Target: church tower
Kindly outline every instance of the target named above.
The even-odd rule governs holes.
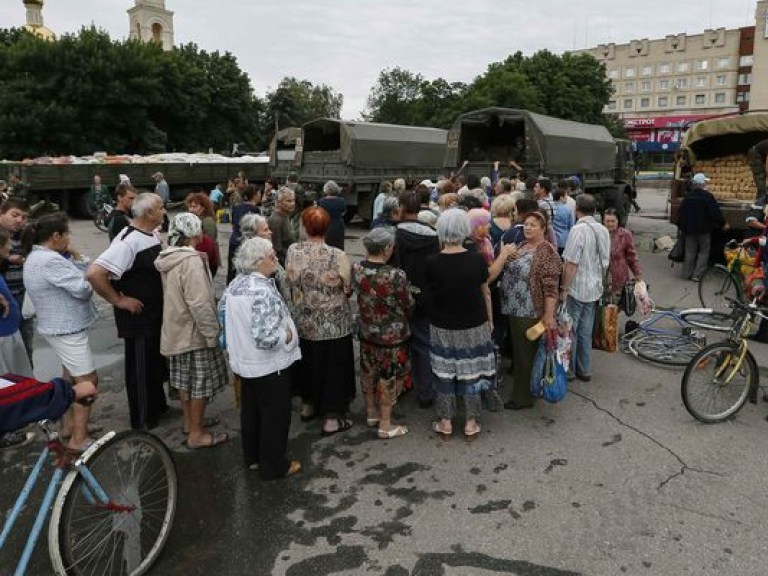
[[[135,0],[135,6],[129,9],[130,31],[129,38],[141,40],[147,42],[152,41],[161,45],[164,50],[172,50],[174,43],[173,12],[166,9],[164,0]]]
[[[51,40],[55,38],[54,33],[44,26],[42,11],[44,6],[44,0],[22,0],[26,9],[26,25],[23,27],[30,32],[47,40]]]

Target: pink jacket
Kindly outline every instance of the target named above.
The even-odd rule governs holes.
[[[641,275],[641,268],[636,249],[634,245],[632,232],[620,226],[616,231],[610,234],[611,242],[611,248],[610,269],[612,285],[611,288],[614,293],[620,292],[629,279],[630,269],[634,277]]]

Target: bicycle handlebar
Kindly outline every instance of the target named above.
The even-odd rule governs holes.
[[[768,308],[760,306],[758,306],[754,300],[749,303],[742,302],[738,300],[726,297],[726,300],[731,308],[755,314],[761,318],[768,320]]]

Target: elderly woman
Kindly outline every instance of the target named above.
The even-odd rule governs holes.
[[[477,421],[481,410],[481,392],[491,387],[495,372],[494,346],[491,337],[491,302],[488,286],[488,267],[482,255],[464,248],[463,241],[472,233],[468,214],[460,209],[450,209],[442,213],[437,223],[437,234],[443,247],[440,253],[427,258],[425,267],[427,295],[430,299],[430,356],[436,395],[435,409],[440,420],[433,422],[432,429],[446,438],[452,434],[452,420],[456,414],[457,398],[463,398],[465,409],[464,435],[467,440],[475,439],[482,429]]]
[[[33,244],[24,266],[24,284],[27,294],[35,308],[37,317],[37,329],[57,355],[63,367],[64,379],[78,383],[86,381],[98,384],[95,362],[89,344],[88,329],[96,321],[96,311],[92,300],[93,288],[85,277],[85,270],[88,262],[70,245],[70,232],[68,219],[64,213],[58,212],[42,217],[28,228],[25,239]],[[71,435],[68,446],[72,450],[83,451],[94,441],[88,437],[87,427],[90,407],[76,404],[72,406]]]
[[[399,199],[393,196],[387,196],[384,200],[380,214],[372,222],[371,229],[382,227],[391,227],[395,226],[399,207]]]
[[[193,192],[186,196],[185,203],[189,212],[198,216],[202,223],[202,231],[203,235],[201,239],[197,244],[196,249],[200,252],[206,254],[208,266],[212,277],[215,277],[220,265],[220,253],[218,243],[218,231],[213,204],[209,196],[203,192]]]
[[[408,360],[408,340],[410,336],[408,317],[413,308],[414,302],[405,273],[400,269],[387,265],[394,248],[394,234],[389,228],[374,228],[363,240],[367,255],[366,259],[352,266],[352,286],[357,296],[360,318],[360,351],[361,387],[365,395],[368,427],[378,427],[378,438],[389,439],[405,435],[408,431],[407,427],[390,423],[392,408],[403,389],[410,368]]]
[[[534,357],[538,346],[538,341],[529,341],[524,334],[529,328],[541,321],[547,328],[555,328],[555,314],[562,263],[553,245],[546,240],[547,220],[543,212],[533,211],[526,216],[523,225],[525,239],[520,245],[506,244],[489,271],[492,280],[503,271],[503,276],[500,283],[503,314],[509,317],[510,336],[512,343],[513,381],[511,397],[505,404],[505,408],[514,410],[533,407],[534,399],[530,394],[530,380]]]
[[[493,199],[491,206],[491,219],[489,229],[489,234],[492,244],[495,246],[500,243],[502,237],[507,230],[514,224],[515,206],[515,201],[510,194],[502,194]]]
[[[355,394],[354,358],[352,339],[353,322],[348,297],[351,292],[351,265],[343,251],[327,245],[324,240],[330,224],[330,215],[322,207],[309,207],[302,212],[301,221],[307,235],[306,241],[294,244],[289,248],[286,259],[286,274],[291,293],[292,307],[298,328],[303,359],[297,368],[297,382],[301,383],[302,410],[301,415],[303,421],[308,421],[318,415],[323,419],[322,434],[326,436],[350,429],[353,423],[346,416],[350,402]]]
[[[241,414],[242,446],[245,465],[252,470],[258,470],[262,478],[267,479],[289,476],[302,470],[300,462],[286,458],[287,445],[291,416],[291,389],[288,368],[301,358],[296,327],[285,303],[277,291],[271,277],[276,272],[277,258],[270,241],[257,237],[244,240],[234,259],[239,274],[227,288],[219,304],[220,315],[224,316],[225,336],[231,369],[242,380],[242,399]]]
[[[386,198],[393,196],[392,192],[393,186],[391,182],[385,181],[380,185],[379,192],[374,201],[372,213],[372,218],[374,222],[380,217],[383,211]]]
[[[629,280],[630,270],[636,280],[642,280],[642,272],[636,248],[635,248],[631,231],[619,225],[618,211],[614,208],[607,208],[603,216],[603,223],[610,233],[611,251],[609,270],[611,277],[611,289],[618,300],[625,285]]]
[[[325,240],[326,244],[344,251],[344,237],[345,229],[344,218],[346,211],[346,203],[343,197],[341,197],[341,190],[337,183],[331,180],[325,183],[323,187],[323,196],[318,202],[318,206],[326,210],[330,217],[330,224],[326,233]]]
[[[180,213],[170,222],[168,236],[169,247],[161,252],[154,264],[161,275],[163,286],[163,316],[161,336],[161,352],[168,360],[170,372],[169,383],[171,387],[179,390],[183,411],[186,446],[191,449],[214,447],[228,439],[225,432],[205,432],[205,426],[214,424],[216,420],[205,421],[205,410],[210,399],[224,388],[228,380],[226,361],[218,343],[220,328],[217,320],[214,287],[204,258],[195,248],[203,236],[201,220],[193,213]]]

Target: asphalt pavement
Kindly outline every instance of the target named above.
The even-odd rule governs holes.
[[[429,430],[433,412],[419,409],[412,395],[405,395],[395,409],[397,418],[412,430],[406,437],[383,441],[367,428],[360,394],[352,409],[356,423],[351,431],[322,439],[317,423],[302,424],[295,413],[291,431],[290,454],[304,463],[304,472],[286,480],[266,482],[242,467],[238,417],[231,389],[214,400],[208,414],[219,415],[232,440],[219,447],[191,452],[182,447],[178,409],[155,431],[174,452],[180,480],[180,503],[169,542],[152,573],[166,575],[361,575],[406,576],[511,574],[545,576],[580,574],[697,575],[765,575],[768,496],[763,482],[768,472],[768,404],[746,405],[731,422],[705,426],[688,415],[679,397],[681,371],[657,367],[621,353],[595,352],[593,381],[572,383],[570,395],[558,405],[537,404],[533,410],[482,414],[482,437],[469,445],[460,436],[444,442]],[[654,238],[675,232],[663,218],[665,191],[641,190],[642,213],[632,216],[629,226],[636,234],[646,277],[658,306],[683,308],[697,304],[695,284],[678,278],[679,267],[671,268],[665,254],[650,252]],[[103,386],[95,409],[98,423],[121,430],[129,425],[122,381],[122,343],[117,339],[109,308],[101,304],[101,317],[91,333]],[[0,452],[0,511],[8,511],[40,447],[40,443]],[[95,256],[106,244],[106,237],[87,222],[74,222],[73,235],[83,252]],[[58,372],[53,352],[38,339],[35,352],[36,376],[46,379]],[[38,544],[30,574],[50,574],[45,541]],[[0,556],[0,574],[7,574],[21,547],[21,535]],[[365,230],[349,228],[347,249],[354,257],[362,254],[359,238]],[[751,347],[761,366],[768,365],[768,346],[755,344]],[[229,226],[221,225],[221,242],[224,247]]]

